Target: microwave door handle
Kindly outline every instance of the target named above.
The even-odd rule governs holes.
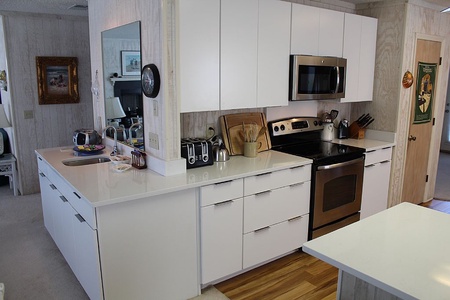
[[[338,92],[340,81],[340,71],[338,66],[335,67],[336,73],[336,84],[335,93],[339,93]]]

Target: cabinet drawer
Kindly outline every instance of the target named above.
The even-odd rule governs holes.
[[[289,186],[244,197],[244,233],[250,232],[263,227],[282,222],[295,217],[309,213],[310,195],[310,181],[309,181]]]
[[[206,186],[200,187],[200,203],[201,207],[233,199],[239,198],[243,196],[243,179],[237,179],[235,180],[226,181]]]
[[[43,160],[43,158],[39,156],[37,156],[38,168],[39,171],[43,173],[44,173],[44,175],[48,177],[48,171],[49,167],[47,163]]]
[[[307,214],[290,221],[286,221],[278,224],[245,234],[243,238],[243,269],[263,262],[299,248],[307,241],[307,235],[309,214]]]
[[[370,151],[365,153],[365,166],[373,164],[379,162],[391,160],[392,152],[392,147],[388,147],[388,148],[379,149],[379,150]]]
[[[87,199],[83,197],[66,183],[67,182],[63,180],[58,184],[62,186],[62,193],[67,199],[72,206],[81,216],[92,229],[96,229],[97,228],[95,212],[95,208],[91,206]]]
[[[271,172],[245,178],[244,181],[244,196],[255,194],[261,192],[270,190],[281,187],[286,186],[305,181],[309,181],[311,176],[311,165],[309,164],[279,171]]]

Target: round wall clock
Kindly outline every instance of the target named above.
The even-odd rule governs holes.
[[[160,77],[158,69],[155,64],[148,64],[143,67],[141,75],[141,82],[142,90],[146,97],[154,98],[158,95],[160,88]]]

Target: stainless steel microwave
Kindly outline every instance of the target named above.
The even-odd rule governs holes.
[[[317,100],[345,98],[345,85],[347,60],[345,58],[302,55],[291,55],[290,60],[290,101],[305,100]]]

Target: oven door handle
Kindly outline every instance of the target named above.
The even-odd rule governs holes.
[[[333,164],[331,165],[319,166],[318,165],[317,170],[327,170],[341,167],[349,165],[354,164],[356,163],[364,160],[364,157],[360,157],[362,158],[359,158],[352,160],[340,163]]]

